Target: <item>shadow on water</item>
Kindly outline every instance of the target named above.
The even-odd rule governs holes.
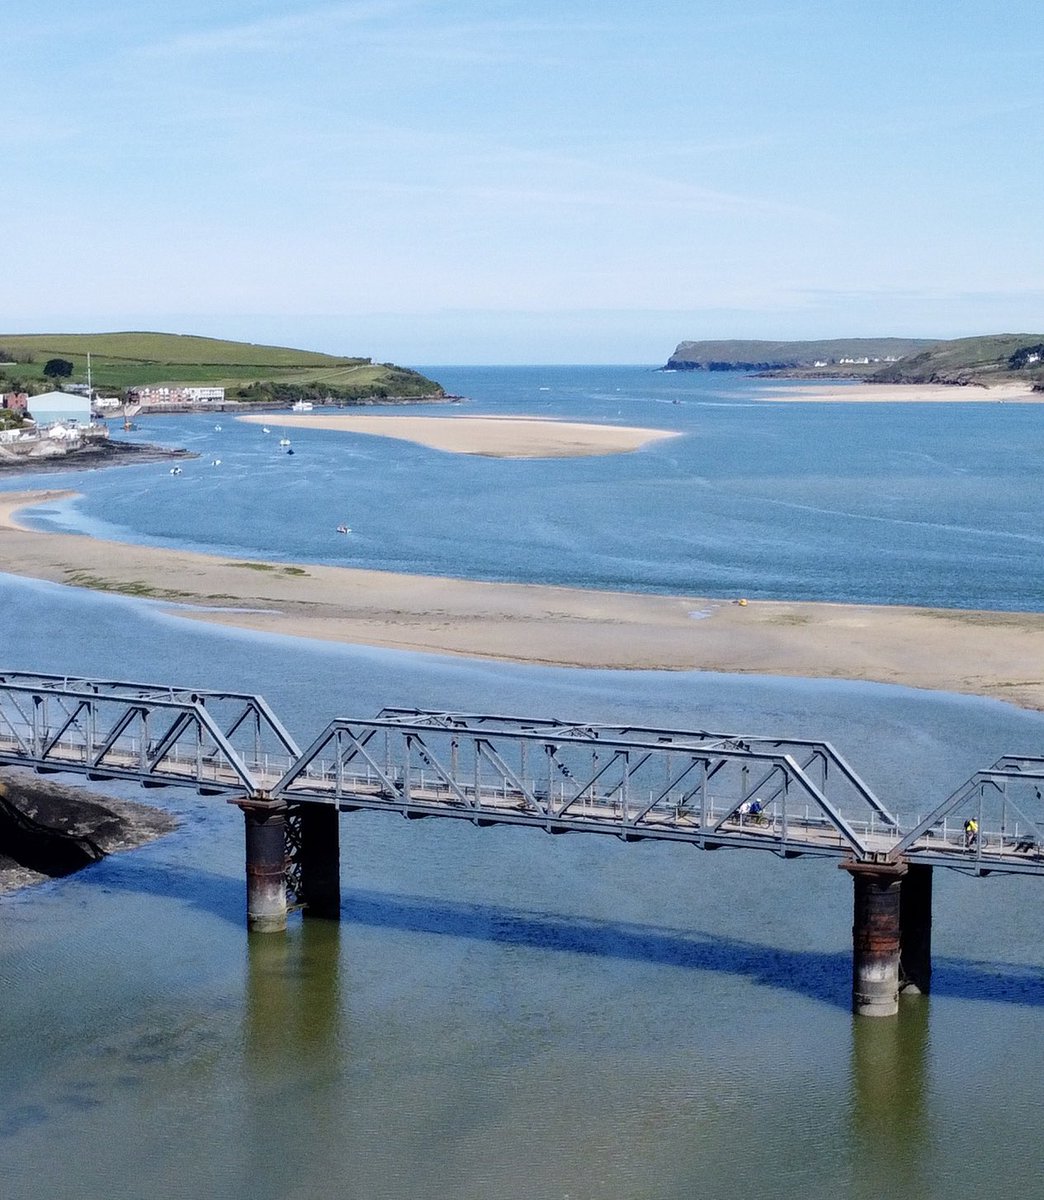
[[[714,972],[748,978],[759,985],[783,989],[847,1010],[850,1006],[851,955],[848,947],[835,951],[795,950],[708,932],[546,913],[499,905],[346,888],[340,909],[346,925],[468,939],[556,952]],[[144,866],[110,872],[86,871],[78,878],[104,888],[174,900],[239,926],[245,922],[245,886],[240,879],[174,868],[154,869]],[[939,996],[1044,1008],[1044,974],[1035,966],[938,956],[933,961],[932,993]]]

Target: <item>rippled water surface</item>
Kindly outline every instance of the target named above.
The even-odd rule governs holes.
[[[247,1200],[546,1198],[833,1197],[984,1198],[1031,1194],[1043,1170],[1039,1046],[1044,1038],[1040,881],[936,873],[933,996],[906,1000],[897,1021],[854,1020],[848,1011],[851,884],[831,863],[642,843],[356,814],[342,819],[343,922],[295,924],[287,936],[245,936],[241,816],[222,800],[167,790],[145,794],[183,819],[175,835],[0,903],[0,1153],[5,1195],[27,1199],[216,1196]],[[375,439],[296,433],[290,460],[254,426],[172,417],[140,434],[201,450],[179,478],[157,464],[67,477],[85,499],[44,513],[43,524],[238,554],[720,595],[765,594],[1039,609],[1041,500],[1039,410],[1006,406],[806,406],[750,403],[757,384],[619,369],[433,372],[474,403],[457,411],[527,411],[684,429],[686,436],[633,455],[566,463],[466,459]],[[146,604],[0,576],[7,666],[263,692],[302,742],[334,715],[369,715],[385,704],[525,712],[829,738],[883,796],[937,798],[1003,751],[1041,752],[1044,717],[991,702],[879,686],[703,675],[555,670],[338,647],[201,627]],[[338,540],[331,530],[343,518],[359,533]]]
[[[776,403],[764,399],[786,384],[720,375],[654,373],[646,367],[431,369],[447,388],[470,397],[460,405],[410,409],[436,415],[515,413],[667,429],[682,434],[632,454],[576,459],[513,461],[445,453],[390,439],[308,430],[293,431],[293,457],[278,445],[282,430],[240,423],[228,417],[147,417],[132,438],[183,445],[201,455],[173,478],[162,463],[78,475],[69,479],[86,497],[49,513],[49,526],[220,552],[487,578],[718,596],[776,597],[1036,611],[1044,590],[1044,406],[1001,404],[862,404]],[[335,533],[341,522],[353,528],[349,538]]]

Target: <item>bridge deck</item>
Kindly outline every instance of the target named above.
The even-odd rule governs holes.
[[[302,753],[260,697],[0,672],[0,763],[103,779],[125,779],[147,786],[184,786],[230,798],[396,812],[409,818],[440,817],[542,828],[549,832],[597,832],[631,840],[674,840],[708,848],[764,849],[788,857],[807,855],[874,861],[903,860],[982,874],[998,872],[1044,874],[1044,821],[1018,789],[1044,777],[1044,759],[1006,757],[959,789],[924,820],[897,820],[828,744],[670,730],[544,723],[511,718],[408,712],[367,720],[336,719]],[[974,844],[965,845],[964,817],[973,810],[980,825]]]

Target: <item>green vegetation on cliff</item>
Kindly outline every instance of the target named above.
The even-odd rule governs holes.
[[[240,389],[263,389],[277,385],[300,389],[293,398],[330,396],[350,400],[389,397],[409,398],[443,394],[440,385],[416,372],[389,364],[375,364],[369,358],[331,355],[290,348],[154,332],[125,332],[121,333],[9,335],[0,334],[0,390],[40,391],[54,383],[43,374],[47,363],[60,357],[72,363],[71,381],[85,382],[88,352],[91,357],[92,382],[100,391],[115,393],[132,386],[150,384],[224,386],[230,399],[235,399]]]
[[[665,369],[743,371],[807,377],[835,377],[841,375],[885,383],[919,383],[982,384],[1016,382],[1044,385],[1044,334],[1003,334],[939,341],[893,338],[837,339],[816,341],[681,341]]]
[[[1044,333],[1031,334],[1008,334],[956,339],[938,342],[875,373],[872,380],[881,382],[912,383],[934,382],[956,384],[984,384],[1007,382],[1025,382],[1036,384],[1044,383]]]
[[[929,339],[883,338],[850,338],[807,341],[715,340],[680,342],[667,364],[667,369],[746,370],[814,369],[819,365],[835,368],[844,367],[857,368],[864,373],[875,364],[916,352],[932,344]],[[845,363],[845,359],[858,361]]]

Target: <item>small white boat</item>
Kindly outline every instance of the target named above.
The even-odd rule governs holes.
[[[291,440],[287,438],[281,438],[278,444],[281,446],[286,447],[291,445]]]
[[[313,403],[302,400],[299,400],[291,406],[292,411],[299,412],[307,412],[313,410]]]
[[[336,531],[341,534],[349,534],[352,532],[351,527],[345,524],[337,525]]]
[[[219,423],[214,426],[215,431],[222,431],[222,427]]]
[[[217,459],[212,460],[211,465],[214,466],[219,466],[223,463],[221,459],[217,458]]]
[[[269,427],[262,427],[262,431],[265,435],[266,434],[270,433],[271,431]]]
[[[182,468],[177,466],[170,468],[169,473],[170,475],[175,476],[182,474]]]

